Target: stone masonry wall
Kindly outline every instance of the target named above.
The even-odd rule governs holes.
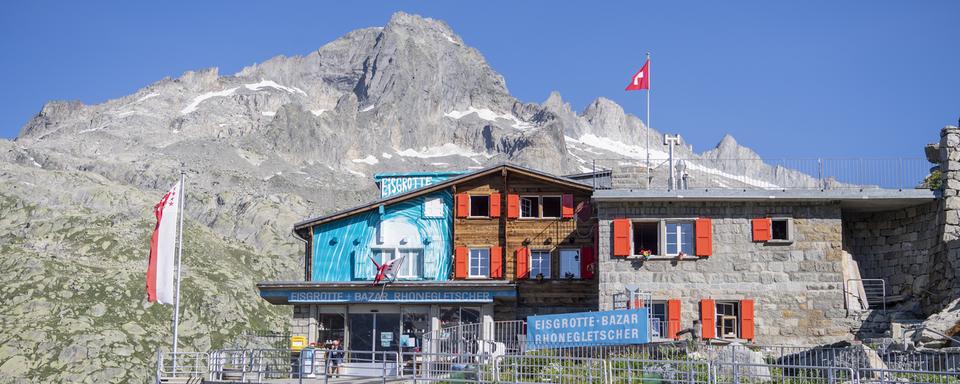
[[[600,277],[600,310],[612,309],[613,294],[624,292],[626,284],[637,284],[643,292],[651,292],[654,300],[681,299],[682,328],[691,327],[694,320],[699,318],[699,300],[706,298],[721,300],[754,299],[755,303],[756,342],[761,344],[792,345],[822,344],[851,338],[852,321],[846,318],[842,289],[841,208],[835,203],[684,202],[680,203],[601,202],[597,204],[600,223],[598,266]],[[612,258],[612,219],[620,217],[633,218],[678,218],[707,217],[713,220],[713,255],[707,258],[679,261]],[[779,245],[752,242],[751,218],[788,215],[794,219],[794,243]]]
[[[921,297],[929,282],[929,268],[939,244],[939,233],[938,218],[940,202],[937,201],[923,205],[889,211],[866,213],[843,213],[843,248],[857,260],[862,279],[884,279],[888,296]]]
[[[943,185],[938,221],[941,225],[938,233],[940,242],[937,252],[933,254],[932,261],[929,265],[930,280],[921,302],[923,310],[927,314],[938,312],[960,295],[960,282],[955,274],[960,266],[960,127],[947,126],[941,130],[939,149],[940,168]]]

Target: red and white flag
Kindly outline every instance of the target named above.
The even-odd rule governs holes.
[[[370,258],[376,267],[377,271],[373,284],[376,285],[385,278],[392,280],[396,279],[396,278],[405,256],[402,256],[398,258],[392,259],[379,265],[371,256]]]
[[[180,196],[180,184],[179,182],[169,190],[155,206],[154,211],[157,221],[155,229],[152,236],[146,280],[148,302],[157,302],[161,304],[174,304],[174,270],[177,235],[178,211]]]
[[[649,58],[640,70],[634,74],[630,81],[629,85],[625,89],[626,91],[643,90],[649,90],[650,80],[649,65],[650,63]]]

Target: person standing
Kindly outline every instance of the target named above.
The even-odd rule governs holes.
[[[344,352],[339,340],[335,339],[332,344],[327,354],[329,363],[330,362],[328,374],[332,374],[335,377],[339,377],[340,371],[339,373],[340,367],[343,361]]]

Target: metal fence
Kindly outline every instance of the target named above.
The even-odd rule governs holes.
[[[903,383],[960,384],[960,375],[957,354],[904,352],[878,353],[861,346],[842,348],[809,348],[785,346],[704,345],[672,343],[610,347],[533,349],[517,354],[480,353],[468,354],[334,350],[306,350],[299,353],[288,350],[220,350],[209,353],[189,352],[178,353],[178,375],[173,375],[171,354],[158,354],[157,378],[196,378],[235,382],[301,382],[359,380],[431,382],[526,383],[792,383],[802,384],[863,383]]]
[[[674,159],[673,177],[672,181],[669,161],[664,159],[650,160],[649,169],[646,160],[634,159],[598,159],[593,162],[593,184],[596,189],[763,189],[769,190],[786,189],[911,189],[921,187],[932,166],[926,159],[917,158],[832,159],[822,158],[800,159],[716,159],[704,157]]]

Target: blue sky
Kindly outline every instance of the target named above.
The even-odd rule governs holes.
[[[555,89],[579,111],[598,96],[614,99],[634,115],[643,112],[642,93],[622,91],[631,74],[638,69],[647,50],[653,54],[653,126],[661,131],[679,133],[699,151],[713,147],[726,132],[767,158],[858,157],[922,157],[922,144],[937,140],[939,127],[956,123],[960,113],[960,1],[912,1],[600,2],[491,1],[421,2],[210,1],[204,2],[67,2],[32,1],[0,4],[0,128],[0,137],[11,138],[48,99],[76,99],[92,104],[125,95],[166,76],[178,76],[185,71],[216,66],[224,75],[279,54],[305,54],[355,28],[384,25],[394,11],[401,10],[446,21],[468,44],[480,50],[519,100],[541,102]]]

